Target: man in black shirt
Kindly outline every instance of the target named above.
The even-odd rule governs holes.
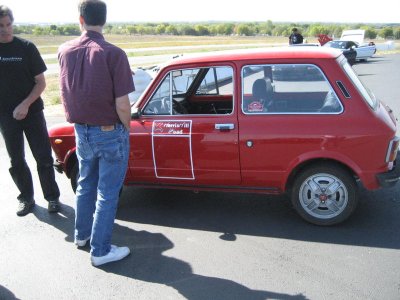
[[[4,139],[11,164],[9,171],[20,193],[18,197],[19,203],[17,215],[23,216],[29,213],[35,205],[33,184],[30,170],[25,159],[24,133],[37,164],[37,168],[44,197],[48,202],[48,212],[58,212],[60,208],[59,199],[60,193],[55,178],[50,144],[45,120],[43,112],[44,105],[40,96],[46,85],[44,74],[46,66],[34,44],[28,41],[13,36],[13,15],[11,10],[4,5],[0,5],[0,131]]]
[[[289,37],[289,43],[290,45],[295,44],[302,44],[303,42],[303,36],[299,33],[297,28],[293,28],[292,30],[292,34]]]

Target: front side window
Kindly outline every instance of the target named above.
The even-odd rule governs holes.
[[[246,114],[335,114],[343,112],[343,107],[339,99],[321,70],[317,66],[309,64],[275,64],[273,65],[256,65],[244,67],[242,71],[243,88],[242,93],[242,111]]]
[[[188,69],[181,69],[170,71],[164,78],[150,99],[145,106],[143,110],[143,115],[166,115],[211,114],[231,114],[233,110],[233,69],[229,67],[214,66],[216,67],[211,67]]]

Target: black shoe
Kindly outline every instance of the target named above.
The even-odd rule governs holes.
[[[56,213],[60,211],[60,203],[58,199],[56,200],[52,200],[48,202],[48,212],[51,213]]]
[[[18,216],[24,216],[31,212],[34,206],[35,206],[35,202],[33,199],[30,201],[20,201],[16,212]]]

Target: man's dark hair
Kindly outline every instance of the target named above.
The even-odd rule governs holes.
[[[14,20],[13,14],[11,10],[11,9],[4,5],[0,5],[0,18],[3,17],[4,17],[8,16],[10,19],[12,23]]]
[[[79,12],[81,17],[82,16],[86,24],[90,26],[103,26],[106,22],[107,8],[105,2],[98,0],[82,0],[79,4],[78,9],[79,7]]]

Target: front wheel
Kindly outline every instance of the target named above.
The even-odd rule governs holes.
[[[318,164],[307,169],[298,175],[295,180],[291,197],[293,206],[303,219],[311,223],[324,226],[337,224],[343,221],[349,217],[357,206],[358,198],[358,193],[356,183],[353,177],[345,169],[333,164]]]

